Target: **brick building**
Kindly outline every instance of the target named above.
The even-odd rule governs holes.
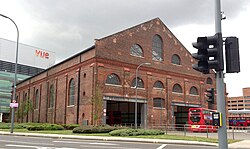
[[[247,88],[243,88],[243,96],[233,97],[228,97],[227,100],[227,104],[228,116],[229,120],[231,117],[240,116],[246,116],[250,117],[250,89],[249,87]]]
[[[121,112],[121,123],[133,125],[135,122],[135,103],[137,103],[137,124],[144,126],[146,123],[148,127],[155,125],[172,124],[185,124],[187,120],[188,107],[217,107],[214,105],[208,105],[205,98],[204,93],[205,89],[215,87],[214,73],[205,75],[192,69],[192,65],[195,61],[187,50],[159,18],[157,18],[146,22],[103,38],[96,40],[94,45],[33,77],[26,80],[18,84],[17,89],[17,96],[19,103],[27,103],[29,100],[35,109],[19,118],[23,121],[58,123],[67,123],[67,124],[88,122],[88,124],[92,124],[110,123],[110,118],[113,110],[113,114]],[[137,79],[137,88],[135,87]]]

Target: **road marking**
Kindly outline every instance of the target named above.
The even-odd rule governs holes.
[[[22,145],[11,144],[7,144],[4,146],[11,147],[15,147],[28,148],[34,148],[38,149],[38,146],[34,146]]]
[[[107,143],[95,142],[94,143],[90,143],[88,144],[95,145],[108,145],[106,146],[111,145],[109,146],[115,145],[119,145],[117,144]]]
[[[17,141],[5,140],[0,140],[0,142],[14,143],[17,144],[17,143],[20,144],[26,144],[37,145],[38,143],[26,142],[21,141]],[[55,144],[45,143],[40,143],[38,144],[43,145],[47,145],[52,146]]]
[[[142,149],[140,148],[134,148],[122,147],[118,146],[120,147],[114,147],[110,146],[107,148],[114,149]],[[84,145],[80,145],[81,147],[88,148],[104,148],[104,146],[94,146]]]
[[[86,142],[82,142],[68,141],[54,141],[52,142],[58,143],[62,143],[75,144],[82,144]]]
[[[48,147],[34,146],[23,145],[11,144],[6,144],[5,146],[9,147],[13,147],[28,148],[43,149],[78,149],[76,148],[72,148],[58,147]]]
[[[167,144],[163,144],[156,149],[163,149],[166,145],[167,147]]]
[[[86,144],[86,143],[87,142],[82,142],[68,141],[54,141],[52,142],[58,143],[62,143],[75,144]],[[87,143],[87,144],[94,145],[108,145],[106,146],[119,145],[117,144],[109,143],[95,142],[93,143]]]

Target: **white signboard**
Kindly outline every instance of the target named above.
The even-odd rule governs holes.
[[[19,43],[18,50],[18,63],[21,64],[29,66],[31,66],[44,69],[48,68],[54,65],[55,63],[55,53],[51,51],[46,50],[39,48]],[[16,42],[0,38],[0,60],[4,60],[4,61],[16,63],[15,62]]]
[[[10,107],[13,108],[17,108],[18,107],[18,103],[10,103]]]

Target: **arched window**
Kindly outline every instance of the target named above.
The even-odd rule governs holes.
[[[213,80],[209,77],[207,78],[207,82],[205,83],[210,84],[212,85],[213,84]]]
[[[144,88],[144,84],[142,79],[139,77],[137,77],[137,88]],[[132,82],[132,87],[136,87],[136,78],[134,78]]]
[[[37,89],[35,93],[35,109],[38,109],[39,107],[39,98],[40,94],[39,96],[39,90]]]
[[[176,54],[175,53],[172,57],[171,62],[172,64],[181,65],[181,61],[179,56]]]
[[[54,107],[54,101],[55,95],[54,91],[54,87],[53,83],[50,87],[49,101],[49,106],[50,108]]]
[[[178,93],[182,93],[182,88],[179,84],[175,84],[173,87],[172,92]]]
[[[158,88],[163,89],[164,87],[163,83],[160,81],[156,81],[153,86],[154,88]]]
[[[153,101],[153,107],[160,108],[164,108],[165,103],[165,99],[161,98],[154,98]]]
[[[198,95],[198,89],[196,87],[192,86],[190,89],[190,93],[188,94],[194,95]]]
[[[155,35],[153,38],[152,45],[152,60],[161,61],[163,61],[163,43],[161,37],[159,35]]]
[[[68,105],[74,105],[75,99],[75,84],[74,79],[71,79],[69,85],[69,98]]]
[[[133,56],[143,57],[143,51],[140,45],[136,44],[135,44],[131,47],[130,54]]]
[[[112,84],[117,85],[121,85],[121,83],[119,78],[116,74],[112,73],[113,74],[108,75],[106,79],[106,84]]]

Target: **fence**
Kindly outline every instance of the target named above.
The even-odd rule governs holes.
[[[195,129],[200,131],[192,131],[190,128],[193,126],[186,124],[176,124],[174,125],[149,125],[151,126],[147,128],[150,129],[155,129],[165,131],[166,134],[176,135],[191,136],[196,136],[210,138],[218,138],[218,133],[217,135],[218,129],[219,128],[214,126],[208,125],[200,125],[199,129]],[[235,126],[228,126],[227,129],[227,133],[228,139],[238,140],[249,139],[250,139],[250,127]],[[123,126],[134,128],[134,124],[123,124]],[[138,126],[138,128],[142,128],[143,130],[143,127]]]

